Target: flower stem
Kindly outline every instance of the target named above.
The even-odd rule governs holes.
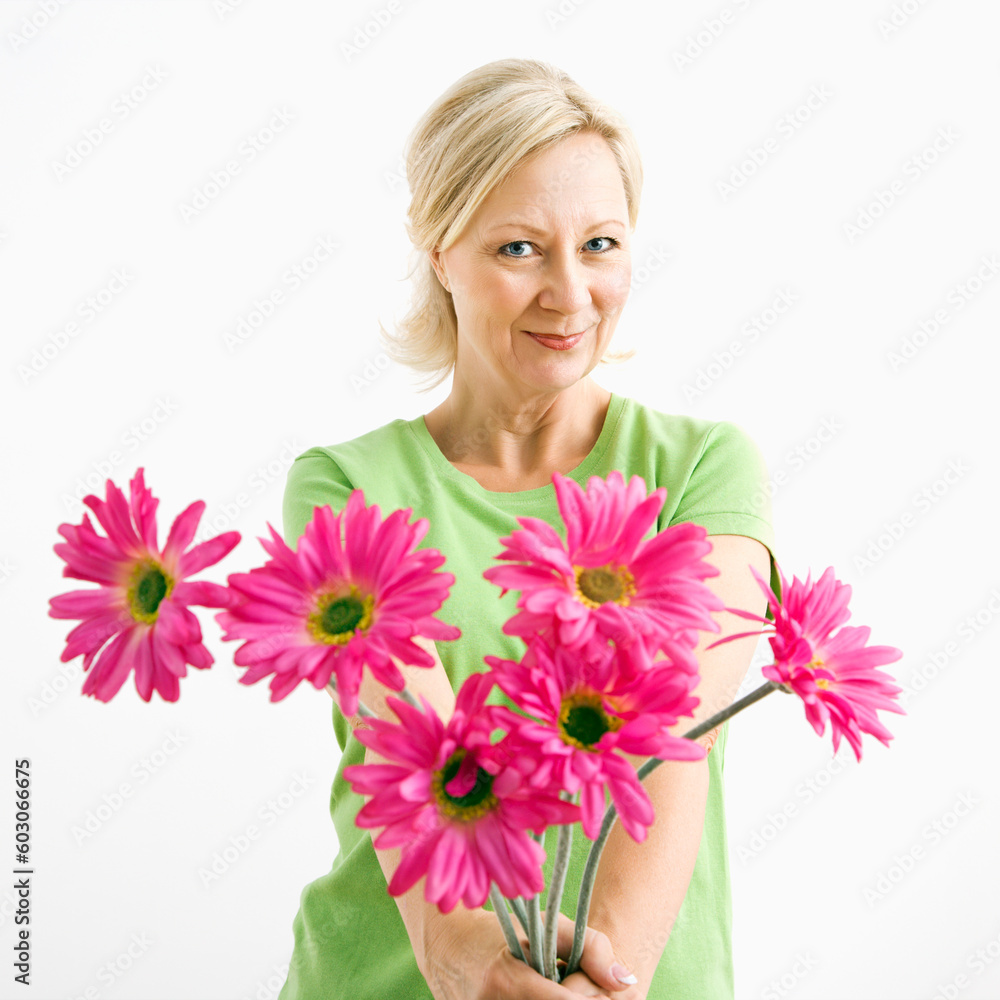
[[[590,850],[583,875],[578,898],[573,946],[567,968],[566,975],[578,970],[583,946],[593,888],[600,857],[617,816],[617,809],[611,803],[605,813],[600,831]],[[685,733],[683,738],[694,740],[775,690],[783,688],[782,685],[769,681]],[[658,758],[650,758],[638,769],[637,776],[640,781],[664,761]]]
[[[561,902],[567,874],[573,835],[573,824],[563,824],[559,831],[551,884],[548,890],[544,936],[544,950],[545,974],[550,980],[557,981],[557,934]]]
[[[538,894],[526,900],[526,904],[528,923],[528,934],[531,959],[530,964],[539,974],[544,976],[543,950],[542,941],[543,934],[540,910],[540,898]]]
[[[362,717],[374,717],[375,713],[368,708],[364,703],[359,700],[358,705],[357,714]],[[337,693],[337,688],[335,679],[332,676],[327,685],[327,687],[335,696]]]
[[[683,739],[695,740],[716,727],[747,707],[783,686],[771,681],[767,682],[737,701],[685,733]],[[637,774],[640,781],[664,761],[654,757],[646,761],[639,769]],[[613,811],[613,805],[608,811]]]
[[[511,922],[507,909],[506,901],[495,883],[491,883],[490,892],[490,899],[503,931],[509,949],[515,958],[526,963],[524,954]]]
[[[577,906],[573,945],[566,972],[567,975],[578,970],[583,949],[584,939],[598,863],[606,841],[617,816],[614,806],[610,806],[605,813],[600,831],[589,852],[580,887]]]
[[[519,898],[512,898],[507,901],[510,905],[510,907],[525,933],[528,934],[528,921],[527,912],[523,901]]]

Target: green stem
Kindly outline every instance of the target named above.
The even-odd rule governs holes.
[[[558,981],[557,970],[557,936],[561,901],[566,880],[573,836],[573,824],[563,824],[559,831],[551,884],[548,891],[544,938],[544,948],[545,976],[551,980]]]
[[[566,972],[567,975],[578,970],[583,948],[585,934],[596,873],[601,854],[617,815],[612,806],[605,813],[600,831],[589,852],[579,891],[573,945]]]
[[[783,685],[771,681],[767,682],[721,711],[684,734],[684,739],[695,740],[716,727],[747,707],[753,704],[777,689],[782,689]],[[639,769],[637,774],[640,781],[650,773],[664,761],[658,758],[650,758]]]
[[[544,976],[543,950],[542,941],[543,934],[540,907],[540,895],[536,895],[526,900],[529,945],[531,957],[530,965],[540,974]]]
[[[583,947],[592,894],[600,857],[617,817],[616,807],[611,803],[605,813],[600,831],[590,850],[583,875],[578,898],[573,946],[566,972],[567,976],[578,970]],[[694,740],[775,690],[784,689],[782,685],[769,681],[684,734],[683,738]],[[637,775],[640,781],[664,761],[658,758],[650,758],[638,770]]]
[[[375,713],[370,710],[364,703],[359,700],[357,714],[363,717],[374,717]],[[337,693],[337,688],[335,679],[332,676],[327,685],[327,687],[335,696]]]
[[[491,883],[490,894],[490,899],[503,931],[509,949],[515,958],[526,963],[524,954],[511,922],[507,909],[506,902],[499,889],[495,883]]]
[[[418,710],[423,711],[423,706],[408,688],[404,686],[401,692],[393,692],[399,694],[402,700]],[[375,713],[368,709],[363,702],[359,701],[358,714],[363,717],[374,717]],[[337,693],[336,679],[332,677],[326,686],[336,695]]]
[[[510,907],[525,933],[528,934],[528,923],[527,912],[523,902],[519,897],[507,900]]]

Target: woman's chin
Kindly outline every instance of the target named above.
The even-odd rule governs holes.
[[[577,384],[589,374],[593,367],[583,360],[557,359],[542,363],[524,366],[519,369],[518,376],[525,385],[538,392],[557,392],[566,390]]]

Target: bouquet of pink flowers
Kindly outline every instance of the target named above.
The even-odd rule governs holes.
[[[174,701],[187,665],[210,665],[192,603],[223,609],[215,616],[227,640],[242,640],[234,658],[246,685],[270,676],[271,701],[284,699],[302,680],[333,692],[345,717],[361,716],[354,735],[383,761],[348,767],[344,773],[355,792],[368,798],[355,821],[375,831],[375,847],[401,849],[401,861],[387,889],[398,896],[425,878],[425,897],[443,911],[492,903],[512,953],[555,982],[578,969],[600,853],[617,818],[635,841],[643,841],[655,815],[641,780],[663,760],[700,760],[708,752],[696,739],[774,690],[797,694],[819,736],[830,722],[834,750],[845,737],[860,761],[862,732],[887,744],[891,738],[876,711],[902,712],[891,676],[876,668],[900,658],[898,648],[868,645],[870,629],[845,625],[851,591],[828,568],[816,582],[781,578],[781,599],[756,572],[773,620],[736,608],[727,610],[758,623],[758,629],[722,641],[769,631],[774,663],[763,670],[767,683],[679,737],[670,731],[697,708],[698,666],[694,653],[700,631],[719,631],[711,613],[724,607],[702,581],[718,573],[703,557],[712,549],[703,527],[675,524],[643,541],[664,506],[665,489],[648,494],[641,478],[591,477],[586,489],[556,472],[553,479],[566,537],[538,518],[521,518],[485,578],[520,597],[502,631],[525,640],[520,662],[484,655],[487,670],[471,675],[458,690],[454,714],[442,720],[428,701],[409,692],[397,664],[431,668],[438,662],[412,639],[453,640],[461,633],[435,618],[455,581],[438,550],[417,548],[429,525],[406,508],[384,517],[355,489],[341,513],[319,506],[293,551],[269,525],[266,564],[228,577],[228,587],[186,579],[225,556],[240,539],[234,531],[188,550],[204,505],[195,503],[176,519],[162,551],[156,545],[155,506],[139,471],[131,485],[131,504],[109,480],[105,503],[91,495],[84,500],[108,534],[101,538],[89,523],[60,526],[65,575],[98,582],[101,588],[52,598],[52,616],[84,619],[69,635],[63,661],[84,652],[85,692],[109,701],[133,669],[139,694],[148,702],[153,688]],[[556,932],[575,823],[592,843],[580,890],[572,954],[564,968],[556,957]],[[358,698],[365,667],[378,682],[401,696],[385,699],[396,720],[377,718]],[[541,916],[545,831],[560,827],[544,925]],[[512,912],[528,938],[527,956],[511,921]],[[637,771],[624,754],[649,758]],[[486,703],[497,689],[510,704]]]

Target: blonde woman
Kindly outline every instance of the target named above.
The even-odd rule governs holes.
[[[650,490],[665,485],[668,497],[655,531],[685,520],[704,525],[715,547],[709,558],[721,573],[707,582],[726,604],[763,613],[763,603],[749,566],[773,577],[771,511],[760,503],[767,474],[756,446],[737,425],[666,414],[602,388],[591,375],[607,353],[631,284],[630,238],[636,222],[643,174],[635,142],[625,122],[556,68],[535,61],[510,59],[485,65],[461,78],[429,109],[408,141],[406,164],[412,197],[408,230],[420,257],[412,307],[397,336],[385,335],[393,357],[428,375],[433,387],[451,374],[451,392],[435,410],[411,420],[397,419],[356,439],[304,452],[290,470],[283,507],[286,539],[298,539],[317,504],[340,510],[355,487],[385,512],[406,506],[431,523],[422,545],[440,549],[457,581],[438,617],[462,630],[460,641],[425,645],[439,661],[434,670],[405,669],[409,685],[448,716],[461,681],[484,668],[485,653],[518,660],[524,644],[500,631],[517,601],[482,579],[519,515],[560,523],[551,476],[557,471],[585,485],[591,475],[641,475]],[[340,848],[331,871],[305,887],[294,923],[295,948],[281,1000],[324,998],[542,1000],[587,996],[720,1000],[733,997],[728,860],[722,790],[725,725],[705,761],[663,764],[646,782],[657,816],[644,844],[632,842],[618,823],[604,853],[594,894],[582,970],[556,985],[511,957],[492,913],[458,908],[445,916],[423,899],[423,881],[395,900],[385,891],[400,852],[374,850],[371,833],[353,825],[361,801],[343,779],[343,767],[374,758],[351,734],[359,719],[345,719],[334,707],[334,729],[343,754],[332,792],[331,809]],[[706,651],[713,633],[695,649],[701,671],[699,721],[730,701],[745,674],[755,643],[751,637]],[[571,914],[589,842],[578,833],[563,906]],[[389,719],[382,689],[368,679],[361,699]],[[745,622],[720,611],[722,635],[744,630]]]

